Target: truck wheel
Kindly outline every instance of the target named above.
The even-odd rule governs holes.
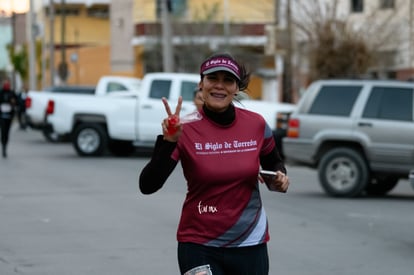
[[[363,157],[359,153],[352,149],[346,148],[337,148],[329,151],[321,158],[318,169],[318,173],[321,186],[327,194],[336,197],[355,197],[361,194],[367,185],[369,180],[369,169]]]
[[[73,145],[77,153],[81,156],[99,156],[103,154],[106,148],[108,139],[105,128],[101,124],[84,123],[77,126],[74,132],[73,141]]]
[[[399,178],[394,176],[381,176],[383,177],[378,177],[372,178],[368,185],[367,185],[365,190],[367,194],[367,195],[378,196],[382,196],[388,193],[389,192],[398,184]]]

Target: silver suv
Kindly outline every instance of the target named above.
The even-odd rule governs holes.
[[[393,189],[397,184],[400,178],[408,178],[409,171],[413,168],[414,160],[414,83],[391,81],[363,80],[321,80],[311,84],[299,102],[297,108],[291,115],[289,121],[287,135],[283,140],[284,153],[287,160],[304,164],[317,168],[320,184],[327,194],[337,197],[354,197],[362,194],[377,195],[384,195]]]

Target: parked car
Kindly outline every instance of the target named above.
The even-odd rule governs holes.
[[[287,134],[287,130],[288,120],[290,115],[294,110],[296,108],[295,104],[281,102],[275,103],[258,100],[251,100],[247,97],[242,99],[235,102],[236,106],[252,110],[261,114],[265,119],[269,125],[272,129],[277,149],[282,159],[285,159],[282,140]],[[269,108],[268,106],[273,106],[273,108]]]
[[[413,189],[414,189],[414,169],[412,169],[409,174],[409,177],[410,183]]]
[[[384,195],[393,189],[401,178],[407,178],[414,161],[414,83],[392,81],[358,80],[321,80],[311,84],[299,102],[296,109],[290,116],[287,135],[283,140],[284,151],[287,159],[291,161],[311,166],[318,169],[319,181],[324,191],[331,196],[342,197],[354,197],[362,194],[379,195]]]

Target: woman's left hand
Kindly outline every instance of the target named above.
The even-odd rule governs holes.
[[[277,176],[275,177],[274,184],[276,188],[277,188],[279,192],[287,192],[289,185],[290,184],[288,176],[284,173],[280,171],[277,171]]]
[[[270,184],[272,187],[272,191],[276,191],[284,193],[287,192],[289,185],[290,184],[288,176],[284,173],[280,171],[276,171],[276,176],[268,177],[265,178],[259,174],[259,176],[258,178],[261,183],[265,183],[266,181],[270,181],[266,183]]]

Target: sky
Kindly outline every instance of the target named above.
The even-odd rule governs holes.
[[[27,12],[27,11],[29,8],[29,0],[0,0],[0,12],[3,11],[8,14],[12,11],[13,8],[16,13],[22,13]]]

